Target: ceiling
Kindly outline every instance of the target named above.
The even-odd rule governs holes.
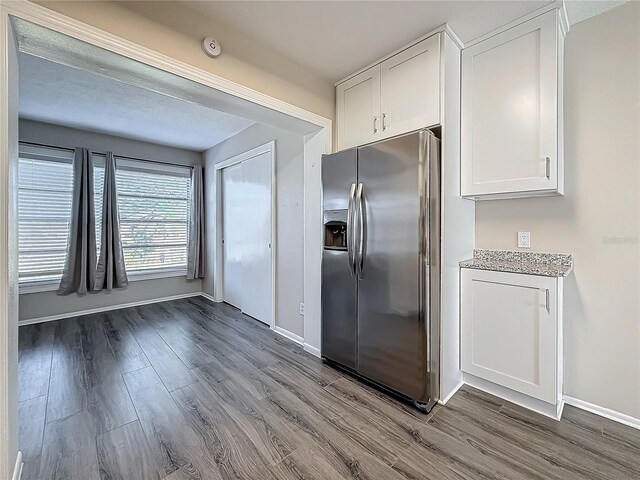
[[[300,64],[313,70],[334,83],[447,22],[463,42],[467,42],[550,3],[550,0],[462,1],[444,1],[217,1],[213,2],[185,1],[191,8],[228,26]],[[622,2],[618,1],[582,1],[567,2],[571,24]],[[216,31],[209,33],[215,37]]]
[[[464,43],[547,4],[548,0],[486,1],[468,1],[283,1],[275,2],[247,1],[185,2],[192,8],[275,50],[296,62],[310,68],[329,80],[335,82],[445,23],[449,24]],[[215,30],[210,35],[215,37]]]
[[[20,80],[20,117],[50,123],[190,150],[203,151],[242,131],[255,122],[191,102],[132,85],[85,70],[50,61],[21,52],[19,56]]]

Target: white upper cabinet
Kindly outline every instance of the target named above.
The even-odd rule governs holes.
[[[560,14],[558,10],[552,10],[471,45],[462,52],[462,133],[461,156],[462,166],[461,195],[478,199],[489,198],[501,198],[563,194],[562,121],[562,55],[564,34],[560,26]]]
[[[381,134],[380,115],[380,66],[376,65],[338,85],[336,90],[337,100],[337,116],[339,120],[337,124],[339,141],[342,149],[371,142],[379,138]]]
[[[381,63],[381,97],[382,119],[382,137],[393,136],[425,127],[438,124],[440,117],[439,92],[440,78],[439,74],[440,54],[440,35],[435,35],[395,55]]]
[[[440,34],[436,34],[405,49],[362,72],[357,74],[338,84],[336,89],[337,150],[363,145],[382,139],[440,123]]]

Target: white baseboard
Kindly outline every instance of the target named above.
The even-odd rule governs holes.
[[[304,342],[303,346],[304,350],[309,353],[319,358],[321,358],[321,350],[318,348]]]
[[[461,380],[454,388],[444,399],[441,399],[437,402],[443,405],[445,405],[457,392],[464,384],[465,383]]]
[[[206,293],[202,292],[200,292],[199,295],[211,301],[216,303],[220,303],[221,301],[222,300],[217,300],[212,296]]]
[[[622,424],[638,429],[640,429],[640,419],[594,404],[569,396],[564,395],[563,399],[565,403],[584,410],[609,419]]]
[[[281,327],[277,326],[274,326],[274,331],[282,336],[291,340],[300,345],[304,345],[304,339],[301,337]]]
[[[22,452],[18,451],[13,473],[12,478],[12,480],[20,480],[22,475],[23,465],[22,456]]]
[[[176,295],[127,303],[107,306],[55,315],[19,321],[19,326],[34,324],[58,320],[73,317],[92,314],[138,306],[186,298],[203,295],[201,292],[193,292],[191,293]]]

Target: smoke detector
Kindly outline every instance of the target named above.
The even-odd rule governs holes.
[[[221,51],[221,46],[215,38],[211,37],[208,37],[203,40],[202,44],[202,48],[205,53],[210,57],[214,58],[220,55]]]

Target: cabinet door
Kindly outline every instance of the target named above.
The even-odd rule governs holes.
[[[338,130],[338,151],[355,146],[359,146],[377,140],[380,136],[380,66],[376,65],[338,85],[336,89],[336,110]]]
[[[562,192],[558,180],[558,102],[558,61],[559,35],[556,14],[554,10],[464,49],[462,55],[462,196],[511,193],[538,192]]]
[[[467,269],[461,269],[461,366],[463,371],[503,386],[550,403],[556,403],[557,395],[557,278]]]
[[[381,95],[382,115],[381,124],[383,137],[388,137],[412,131],[424,127],[440,124],[440,35],[435,35],[385,60],[381,65]]]

